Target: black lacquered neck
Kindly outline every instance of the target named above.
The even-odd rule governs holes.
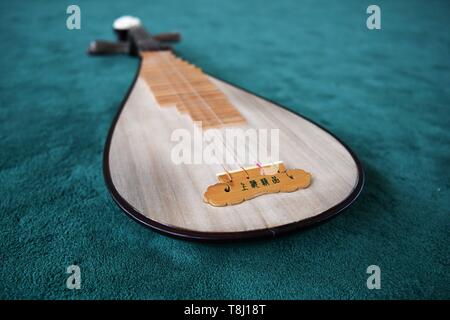
[[[151,34],[141,26],[140,26],[129,29],[128,32],[127,38],[130,43],[130,54],[137,54],[144,51],[154,51],[169,50],[171,47],[163,43],[151,36]]]
[[[105,40],[100,40],[92,41],[89,46],[88,53],[94,55],[117,54],[129,54],[139,56],[142,52],[157,51],[171,50],[169,43],[179,42],[181,37],[179,33],[174,32],[155,35],[150,34],[139,22],[133,26],[128,28],[126,27],[114,27],[114,30],[118,39],[118,42],[113,42]]]

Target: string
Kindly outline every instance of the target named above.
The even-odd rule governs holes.
[[[214,110],[204,98],[196,91],[192,85],[186,78],[167,57],[167,53],[163,52],[156,56],[156,63],[152,62],[149,64],[154,64],[158,69],[158,64],[161,60],[165,60],[165,64],[169,66],[178,76],[178,79],[182,81],[190,87],[193,94],[197,96],[199,100],[213,115],[217,120],[220,125],[224,124],[222,120],[218,117]],[[236,153],[228,147],[225,141],[221,140],[220,136],[215,135],[222,144],[225,148],[225,154],[222,155],[226,158],[226,153],[227,151],[232,155],[234,160],[237,164],[248,176],[248,172],[241,163],[242,161],[239,156],[237,152]],[[248,150],[248,154],[253,157],[256,161],[256,165],[264,171],[263,167],[259,161],[257,156],[255,157],[251,152],[250,146],[245,143],[245,137],[241,137],[244,141],[245,151]],[[218,161],[222,167],[226,173],[230,180],[232,180],[231,175],[224,165],[224,164]],[[168,79],[167,75],[158,70],[159,73],[169,81],[170,85],[173,89],[172,81]],[[180,97],[180,94],[174,90],[176,95],[178,96],[183,103],[185,103],[184,99]],[[179,60],[184,61],[178,58],[174,57],[172,53],[169,53],[169,58],[172,57]],[[205,109],[199,108],[200,112],[204,114]],[[193,66],[187,63],[186,63],[187,66]],[[250,144],[252,143],[250,136]],[[158,58],[162,56],[162,59]],[[214,157],[218,160],[217,157]],[[261,146],[261,140],[260,143]]]
[[[188,80],[179,71],[171,62],[171,61],[166,58],[166,54],[162,53],[160,54],[164,57],[163,58],[172,69],[173,70],[177,73],[179,78],[191,88],[193,94],[194,94],[198,97],[200,102],[210,110],[210,111],[217,120],[219,124],[224,124],[214,111],[207,101],[196,91]],[[231,153],[234,159],[241,168],[243,168],[243,167],[236,155],[233,151],[229,149],[225,141],[221,140],[222,143],[226,150]],[[231,181],[231,176],[229,172],[226,169],[223,163],[221,163],[222,166],[227,174],[230,178]],[[178,92],[177,95],[179,96]]]

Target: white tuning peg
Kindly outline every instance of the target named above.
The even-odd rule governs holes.
[[[116,19],[113,24],[113,28],[116,30],[127,30],[131,28],[136,27],[141,25],[141,21],[139,18],[127,15],[123,16]]]

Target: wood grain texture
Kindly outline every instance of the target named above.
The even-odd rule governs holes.
[[[156,101],[155,97],[147,84],[141,77],[137,79],[116,123],[111,137],[108,158],[108,170],[115,189],[129,206],[150,220],[174,229],[201,232],[215,232],[226,233],[268,229],[290,224],[314,217],[345,201],[354,191],[361,178],[358,174],[358,167],[349,151],[334,137],[314,124],[295,114],[274,104],[214,78],[208,78],[222,91],[248,122],[243,128],[250,128],[280,129],[280,158],[288,168],[300,168],[312,174],[313,179],[311,185],[306,189],[292,193],[271,194],[258,197],[235,206],[217,207],[204,203],[203,194],[208,186],[217,182],[216,174],[224,170],[218,165],[175,165],[170,160],[171,149],[176,144],[170,140],[173,130],[180,128],[192,130],[193,123],[189,116],[181,113],[175,108],[161,108]]]

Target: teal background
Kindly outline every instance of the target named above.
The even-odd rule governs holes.
[[[382,10],[382,31],[369,31],[365,26],[367,6],[373,1],[179,1],[75,1],[82,10],[82,30],[69,32],[65,27],[67,1],[17,1],[0,3],[1,74],[0,79],[0,215],[0,298],[27,299],[173,299],[188,298],[359,299],[450,298],[449,258],[450,37],[448,1],[376,1]],[[122,14],[138,15],[153,32],[180,30],[184,38],[177,50],[180,55],[208,72],[287,106],[326,127],[351,146],[363,163],[367,177],[365,188],[359,200],[349,209],[329,222],[312,229],[273,240],[221,245],[185,242],[162,236],[135,223],[114,204],[105,187],[102,174],[102,151],[109,126],[134,76],[139,61],[130,57],[89,57],[84,53],[91,39],[112,39],[111,22]],[[82,272],[82,290],[66,290],[66,267],[78,263]],[[382,290],[368,290],[366,268],[373,263],[381,267]]]

